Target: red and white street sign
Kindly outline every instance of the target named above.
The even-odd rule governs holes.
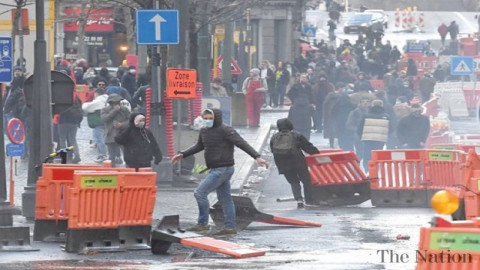
[[[243,71],[241,69],[236,61],[235,61],[232,57],[230,62],[231,64],[231,74],[242,74]],[[221,70],[222,68],[223,57],[224,56],[220,55],[217,61],[218,65],[218,69]]]

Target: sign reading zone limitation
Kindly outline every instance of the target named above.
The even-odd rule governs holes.
[[[192,99],[196,97],[196,92],[197,74],[196,70],[190,69],[172,69],[168,68],[167,71],[167,85],[166,90],[168,98],[179,99]]]

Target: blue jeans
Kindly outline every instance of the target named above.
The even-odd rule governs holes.
[[[202,181],[194,192],[194,194],[199,210],[199,214],[197,223],[201,225],[207,225],[209,218],[209,211],[210,205],[208,199],[208,194],[216,190],[218,199],[222,206],[225,223],[224,224],[224,229],[236,229],[236,223],[235,218],[236,216],[234,203],[231,194],[230,179],[234,172],[234,165],[229,167],[212,168],[206,178]]]
[[[92,129],[93,131],[93,139],[97,146],[99,152],[99,156],[107,157],[106,156],[106,146],[104,140],[105,128],[102,124],[101,126],[98,126]]]

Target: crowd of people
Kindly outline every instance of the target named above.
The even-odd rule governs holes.
[[[145,90],[148,86],[148,75],[136,76],[136,68],[132,66],[119,68],[116,75],[110,74],[107,68],[101,68],[98,73],[95,68],[88,68],[85,60],[78,60],[73,63],[63,59],[57,59],[55,70],[73,77],[77,84],[86,84],[89,90],[83,103],[79,96],[74,96],[75,100],[70,108],[59,114],[54,115],[52,120],[53,128],[53,137],[57,150],[70,146],[74,146],[72,151],[68,153],[67,163],[79,163],[81,159],[77,141],[77,132],[85,115],[89,126],[92,130],[91,147],[98,150],[96,162],[100,163],[107,159],[112,160],[112,167],[125,162],[128,167],[136,168],[150,166],[152,161],[158,164],[162,158],[157,142],[139,118],[145,113]],[[4,98],[4,120],[5,126],[12,117],[22,120],[26,128],[26,140],[30,138],[31,118],[30,108],[25,104],[24,90],[25,75],[22,67],[16,66],[14,70],[14,79],[7,89]],[[137,146],[141,146],[142,151],[130,150],[136,147],[129,147],[132,143]],[[23,159],[28,156],[28,143],[25,143],[26,149]],[[137,133],[142,136],[131,136]]]

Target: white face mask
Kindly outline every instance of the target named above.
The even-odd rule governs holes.
[[[130,69],[129,71],[131,74],[135,74],[136,72],[136,70],[135,69]]]
[[[204,126],[207,128],[212,128],[214,123],[214,120],[204,120]]]
[[[135,123],[135,126],[138,128],[144,128],[145,126],[145,122],[138,122],[140,123]]]

